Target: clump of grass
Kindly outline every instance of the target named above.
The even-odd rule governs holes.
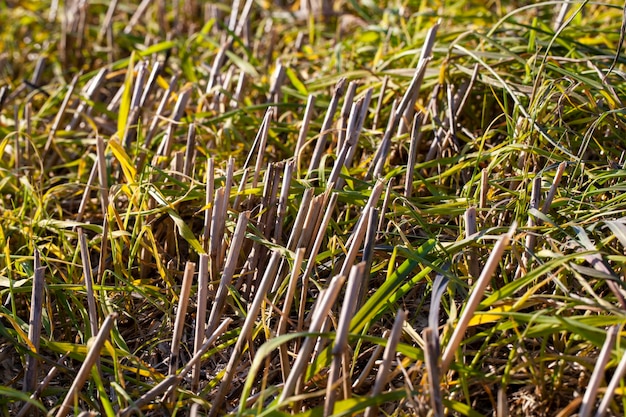
[[[620,346],[626,301],[623,270],[626,233],[621,192],[624,176],[624,61],[619,52],[623,37],[621,4],[578,2],[485,5],[477,2],[428,5],[397,2],[303,2],[295,5],[243,2],[226,5],[117,1],[110,4],[11,2],[0,9],[3,21],[0,81],[0,387],[2,412],[7,415],[99,413],[105,415],[449,415],[618,415],[626,413],[621,385],[626,367]]]

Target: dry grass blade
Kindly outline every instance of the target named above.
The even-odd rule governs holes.
[[[77,373],[61,405],[56,414],[56,417],[65,417],[72,409],[72,405],[76,400],[79,391],[87,380],[92,368],[96,363],[100,355],[101,350],[105,343],[114,324],[117,314],[114,313],[107,316],[93,342],[90,346],[86,357],[81,367]]]
[[[397,313],[391,332],[387,341],[380,366],[377,373],[373,389],[372,388],[371,396],[375,397],[382,392],[384,387],[387,383],[391,370],[392,362],[396,355],[396,349],[402,333],[402,328],[407,316],[406,312],[400,309]],[[367,407],[364,416],[367,417],[372,417],[378,414],[377,407]]]
[[[29,322],[28,331],[28,338],[34,348],[34,354],[38,354],[39,350],[42,324],[42,313],[44,297],[45,275],[45,267],[41,267],[40,254],[36,248],[34,254],[34,262],[33,269],[34,269]],[[23,392],[31,392],[35,389],[37,378],[38,360],[36,356],[28,354],[26,357]]]
[[[366,262],[362,262],[351,268],[345,295],[340,314],[335,341],[332,350],[333,359],[331,365],[327,384],[326,397],[324,408],[324,415],[328,416],[333,414],[338,385],[342,382],[339,378],[342,367],[342,361],[348,360],[345,356],[347,346],[349,326],[359,299],[360,285],[368,270]],[[348,375],[343,375],[344,380],[348,378]],[[346,380],[344,386],[348,385]]]
[[[612,350],[619,331],[618,326],[613,326],[608,329],[605,341],[594,366],[594,370],[591,376],[583,397],[579,413],[578,414],[579,417],[589,417],[595,407],[595,403],[598,391],[604,377],[606,365],[610,359]]]
[[[305,368],[311,359],[311,354],[313,351],[317,337],[308,335],[300,350],[289,375],[285,382],[283,390],[278,400],[279,404],[283,404],[294,393],[298,394],[304,375]],[[312,314],[311,324],[309,328],[310,333],[318,333],[322,328],[345,280],[345,276],[338,276],[333,277],[328,287],[320,295],[319,302]]]
[[[473,287],[471,295],[464,308],[461,316],[447,345],[442,358],[442,372],[447,372],[454,357],[456,351],[462,340],[470,320],[479,304],[485,290],[498,265],[506,247],[512,238],[517,225],[514,223],[506,234],[501,237],[495,245],[487,262],[480,276]]]

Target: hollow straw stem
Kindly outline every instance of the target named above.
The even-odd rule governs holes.
[[[195,263],[191,262],[187,262],[184,271],[182,287],[181,287],[177,313],[173,331],[170,355],[169,375],[173,375],[175,373],[178,366],[178,360],[180,345],[187,309],[193,276],[195,271]]]
[[[29,321],[28,338],[31,343],[34,354],[39,353],[42,323],[42,312],[44,292],[44,277],[45,268],[41,266],[40,255],[39,251],[35,248],[34,255],[34,271],[31,298],[31,305]],[[35,389],[37,374],[37,358],[35,355],[28,355],[26,358],[26,365],[25,370],[23,392],[30,392]]]
[[[606,413],[612,400],[616,390],[621,382],[623,377],[626,372],[626,355],[623,355],[606,389],[605,394],[596,412],[595,417],[603,417]]]
[[[347,348],[348,335],[350,322],[353,316],[359,297],[360,288],[363,278],[366,273],[367,262],[363,261],[351,268],[337,329],[335,341],[332,351],[333,358],[329,374],[329,379],[327,384],[326,399],[324,407],[324,415],[328,416],[333,414],[337,392],[337,387],[339,380],[339,375],[342,368],[342,360]],[[344,375],[345,379],[349,375]]]
[[[396,349],[402,333],[402,328],[408,314],[404,310],[400,309],[397,313],[387,344],[384,351],[382,361],[377,373],[373,389],[370,395],[373,398],[380,394],[387,383],[391,372],[392,361],[396,354]],[[367,417],[373,417],[378,414],[377,411],[377,407],[370,406],[366,410],[364,416]]]
[[[605,368],[611,356],[611,352],[615,342],[619,328],[616,326],[611,326],[607,332],[607,336],[600,353],[595,363],[593,372],[591,376],[583,397],[581,407],[578,416],[581,417],[589,417],[594,407],[599,387],[604,377],[605,372]]]
[[[57,412],[56,417],[65,417],[72,409],[72,405],[77,399],[78,393],[86,381],[93,367],[100,355],[101,350],[107,340],[117,314],[113,313],[108,315],[88,351],[86,358],[74,379],[62,404]]]
[[[215,330],[202,346],[177,375],[170,375],[143,395],[130,406],[120,411],[119,415],[123,417],[130,415],[133,410],[138,410],[142,407],[150,403],[153,399],[171,389],[181,382],[186,375],[196,366],[212,344],[225,332],[232,321],[232,318],[226,318]]]
[[[513,223],[508,232],[502,236],[495,245],[489,258],[482,272],[475,285],[465,308],[462,313],[461,317],[443,354],[442,361],[442,374],[447,371],[454,357],[455,353],[463,338],[467,327],[474,313],[478,306],[486,288],[497,267],[505,249],[511,240],[516,228],[516,223]]]
[[[280,252],[273,252],[272,256],[259,285],[256,289],[255,295],[243,325],[227,366],[212,407],[208,417],[215,417],[219,412],[223,402],[225,399],[240,360],[244,345],[250,337],[254,325],[261,309],[261,305],[265,298],[268,290],[271,286],[275,278],[275,274],[280,258]]]
[[[305,369],[311,358],[310,356],[313,351],[317,337],[310,336],[307,337],[300,350],[284,386],[283,391],[280,396],[278,402],[283,403],[296,391],[299,384],[304,376]],[[328,316],[329,311],[334,303],[345,280],[345,276],[336,275],[331,281],[315,309],[309,330],[310,334],[319,332]]]

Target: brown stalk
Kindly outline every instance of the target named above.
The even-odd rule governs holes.
[[[90,327],[90,337],[95,336],[98,330],[99,323],[93,287],[93,281],[91,264],[88,246],[82,227],[78,227],[77,230],[84,276],[84,280],[86,288],[89,317]]]
[[[357,379],[353,382],[352,387],[353,391],[361,389],[366,383],[369,384],[370,382],[369,376],[374,366],[383,352],[384,347],[380,345],[376,345],[373,352],[369,355],[369,359],[363,368]],[[385,330],[382,335],[382,338],[387,340],[389,338],[390,330]]]
[[[287,379],[285,382],[283,390],[278,400],[279,404],[284,403],[293,393],[299,394],[300,385],[304,376],[304,372],[307,365],[311,359],[311,354],[315,346],[316,336],[308,336],[305,340],[300,350]],[[345,277],[337,275],[331,281],[327,289],[323,291],[324,295],[320,294],[320,300],[315,309],[312,315],[311,324],[308,331],[311,333],[315,333],[319,332],[328,316],[331,308],[334,303],[345,280]]]
[[[366,263],[365,270],[370,272],[371,268],[378,230],[378,215],[379,211],[375,208],[371,208],[369,214],[366,232],[362,260]],[[358,305],[360,306],[364,304],[369,290],[370,273],[367,273],[363,275],[362,283],[360,286],[360,293],[356,295],[358,300]]]
[[[59,127],[62,118],[66,110],[75,88],[77,84],[81,74],[79,73],[74,76],[72,80],[68,86],[68,89],[59,109],[55,117],[55,119],[48,135],[46,143],[44,147],[43,155],[44,159],[48,153],[50,148],[54,143],[54,138]]]
[[[163,113],[171,95],[173,91],[175,91],[176,84],[178,79],[178,75],[174,74],[171,79],[167,89],[164,93],[155,114],[152,116],[152,120],[148,129],[146,135],[144,139],[144,148],[149,149],[155,134],[156,134],[159,121],[161,121],[163,117]],[[143,168],[143,164],[145,159],[145,149],[140,158],[138,164],[138,168]]]
[[[223,239],[223,235],[220,232],[224,230],[225,219],[223,206],[227,204],[224,194],[224,188],[220,187],[216,192],[212,209],[213,210],[212,214],[209,245],[210,267],[210,280],[215,282],[218,278],[220,260],[217,258],[221,252],[221,247]]]
[[[376,130],[378,126],[378,122],[380,115],[380,111],[381,111],[385,96],[385,94],[389,80],[389,76],[385,75],[383,79],[376,108],[374,113],[374,117],[372,125],[372,130]]]
[[[120,411],[118,414],[123,417],[131,415],[133,411],[138,411],[141,416],[140,409],[149,403],[157,397],[165,393],[169,390],[173,390],[188,374],[201,360],[203,356],[215,341],[225,332],[232,321],[232,318],[226,318],[207,339],[201,347],[178,374],[168,376],[138,399],[130,406]]]
[[[350,144],[351,145],[346,157],[345,166],[349,168],[352,164],[352,161],[356,152],[358,139],[360,136],[369,108],[373,92],[373,88],[367,89],[365,94],[358,102],[358,112],[353,124],[348,124],[347,139]],[[338,188],[342,187],[341,183]]]
[[[374,397],[381,393],[388,381],[388,379],[391,369],[392,362],[396,355],[396,348],[402,334],[402,328],[407,315],[407,313],[401,309],[397,312],[395,321],[385,347],[381,364],[378,370],[373,388],[370,396]],[[377,407],[368,407],[363,415],[366,417],[372,417],[378,414]]]
[[[478,278],[480,274],[480,269],[478,261],[478,251],[476,247],[472,247],[467,250],[466,257],[466,262],[467,260],[469,274],[471,278],[467,283],[471,286],[474,279]],[[468,208],[464,214],[465,234],[466,239],[477,233],[476,216],[476,208],[473,206]]]
[[[560,163],[557,169],[552,183],[545,200],[543,205],[541,209],[542,213],[546,214],[548,213],[555,195],[556,195],[557,190],[561,180],[566,167],[568,166],[566,161]]]
[[[597,395],[600,386],[605,376],[606,366],[611,357],[611,353],[619,330],[618,326],[613,326],[608,329],[606,338],[600,353],[595,361],[594,369],[586,388],[582,401],[578,417],[589,417],[594,409]]]
[[[486,288],[497,267],[506,247],[512,238],[517,225],[513,223],[508,232],[500,237],[498,241],[495,245],[487,262],[473,288],[470,296],[443,354],[441,367],[442,373],[447,372],[453,359],[457,349],[462,340],[468,325],[475,311],[478,306]]]
[[[294,263],[289,280],[287,291],[285,295],[284,302],[278,326],[276,332],[276,337],[286,334],[287,324],[289,320],[289,315],[295,295],[296,288],[300,274],[305,252],[305,248],[298,248],[295,253]],[[290,364],[288,352],[288,348],[285,344],[281,344],[279,348],[280,358],[281,364],[280,368],[282,373],[283,381],[287,381],[286,380],[290,371]]]
[[[407,164],[407,171],[405,181],[405,191],[404,195],[406,198],[410,198],[412,194],[414,172],[417,153],[420,146],[422,136],[420,130],[422,122],[424,118],[424,113],[420,111],[413,120],[410,138],[411,139]]]
[[[143,96],[144,82],[146,71],[146,63],[143,61],[139,61],[136,65],[134,70],[136,75],[132,78],[133,86],[133,92],[131,98],[130,109],[125,126],[125,131],[123,135],[122,143],[124,147],[128,148],[132,141],[136,140],[137,134],[137,124],[139,119],[141,108],[141,97]]]
[[[310,176],[313,171],[319,168],[320,161],[326,144],[327,137],[331,128],[333,119],[337,109],[339,101],[345,90],[346,78],[341,78],[335,86],[330,103],[325,116],[320,133],[315,146],[309,167],[307,176]]]
[[[411,123],[415,109],[415,103],[417,100],[428,62],[429,62],[431,53],[439,23],[436,23],[429,31],[425,40],[415,73],[408,88],[398,106],[391,114],[389,124],[372,162],[371,168],[368,174],[367,178],[375,177],[376,178],[380,176],[385,162],[390,149],[392,136],[394,131],[399,125],[402,120],[404,127],[406,123]],[[410,127],[407,125],[397,133],[403,133]]]
[[[65,127],[65,131],[72,131],[77,127],[86,110],[89,106],[88,101],[92,100],[94,95],[98,90],[104,81],[108,72],[108,68],[102,68],[95,77],[91,78],[83,90],[85,99],[80,102],[77,108],[74,112],[74,115],[69,124]]]
[[[352,109],[355,105],[354,98],[358,84],[359,83],[355,81],[351,81],[348,85],[343,104],[340,113],[339,119],[337,125],[338,136],[337,141],[337,149],[340,150],[344,145],[347,134],[349,123],[349,118],[352,113]]]
[[[363,209],[358,221],[353,230],[358,231],[362,227],[362,223],[366,223],[369,215],[369,210],[376,207],[381,196],[384,183],[382,180],[378,180],[371,191],[370,196],[364,208]],[[355,239],[355,233],[353,232],[348,239],[346,243],[346,247],[352,245],[352,240]]]
[[[488,174],[487,168],[484,168],[481,172],[480,192],[479,203],[479,209],[483,209],[487,207],[487,197],[489,189]]]
[[[287,247],[289,250],[294,251],[297,247],[297,245],[300,240],[300,236],[307,216],[309,212],[309,210],[314,193],[315,190],[312,188],[306,188],[302,196],[302,200],[292,228],[290,236],[288,240]]]
[[[196,124],[192,122],[187,130],[187,145],[185,148],[185,162],[183,166],[183,175],[189,178],[192,174],[195,161],[196,153]]]
[[[623,355],[620,360],[616,369],[607,387],[603,398],[599,405],[595,414],[595,417],[603,417],[608,409],[612,400],[616,390],[620,384],[623,378],[626,373],[626,355]]]
[[[163,166],[159,162],[159,157],[169,157],[173,143],[175,130],[176,126],[182,117],[186,106],[191,94],[191,89],[187,88],[179,93],[177,102],[176,103],[165,135],[155,156],[155,159],[152,165],[159,166]]]
[[[278,200],[278,204],[276,216],[276,220],[274,226],[274,241],[278,244],[282,244],[283,240],[283,232],[284,218],[287,208],[290,189],[294,168],[294,161],[288,161],[285,165],[283,174],[283,178],[281,186],[281,192]]]
[[[522,255],[522,262],[518,267],[515,274],[515,279],[521,277],[522,273],[527,270],[530,258],[530,255],[533,251],[536,244],[536,235],[532,229],[535,227],[535,218],[532,214],[528,214],[527,227],[528,230],[525,242],[525,249]],[[539,207],[541,196],[541,189],[542,177],[538,174],[534,179],[532,185],[531,196],[529,204],[529,210],[537,210]]]
[[[252,330],[261,309],[261,305],[265,298],[268,290],[271,286],[275,278],[275,273],[280,260],[280,252],[273,252],[269,263],[261,280],[256,289],[253,301],[248,309],[247,315],[236,343],[234,347],[219,388],[208,417],[215,417],[220,411],[221,407],[229,389],[231,389],[231,383],[242,355],[245,344],[251,337]]]
[[[259,176],[261,171],[264,154],[265,151],[270,121],[273,117],[275,111],[275,107],[268,107],[261,125],[253,143],[252,147],[244,165],[244,169],[249,167],[256,150],[256,162],[253,175],[252,188],[256,188],[258,183]]]
[[[337,193],[330,194],[330,195],[324,216],[319,227],[317,228],[318,232],[310,251],[307,249],[309,253],[309,257],[305,271],[302,275],[302,287],[300,293],[300,302],[298,318],[298,325],[297,330],[301,331],[303,327],[305,318],[307,291],[308,293],[308,283],[309,277],[312,272],[315,265],[315,259],[324,240],[329,223],[332,216],[338,197]]]
[[[112,327],[117,316],[116,312],[107,316],[93,342],[89,345],[87,355],[81,367],[77,373],[60,407],[57,412],[56,417],[64,417],[72,410],[72,406],[78,399],[78,393],[88,378],[92,368],[95,364],[100,356],[101,350],[109,336]]]
[[[210,233],[210,229],[212,221],[213,204],[214,194],[214,162],[212,157],[207,159],[206,175],[205,202],[203,236],[203,246],[205,251],[209,252]]]
[[[308,133],[310,121],[313,116],[313,112],[316,99],[314,95],[309,95],[303,118],[296,145],[294,152],[294,156],[297,161],[301,160],[300,159],[300,153],[303,147]]]
[[[34,269],[32,289],[28,333],[28,338],[34,349],[33,353],[38,354],[40,345],[42,322],[42,314],[44,293],[45,281],[45,267],[41,267],[40,255],[39,251],[35,248],[34,255]],[[31,392],[35,389],[37,378],[37,366],[38,368],[37,356],[28,354],[26,357],[23,392]]]
[[[439,364],[440,352],[438,333],[435,329],[428,327],[423,330],[422,336],[424,340],[425,344],[424,354],[428,380],[428,387],[431,408],[435,417],[443,417],[444,413],[441,394],[440,381],[440,368]]]
[[[112,0],[109,4],[106,14],[102,22],[99,33],[98,32],[97,43],[101,43],[105,37],[107,33],[111,32],[112,28],[112,21],[115,10],[117,8],[118,0]]]
[[[271,104],[280,103],[282,94],[281,92],[281,88],[284,82],[286,75],[286,68],[279,59],[275,68],[271,78],[271,82],[269,92],[268,102]],[[274,111],[272,117],[275,118],[277,117],[277,111]]]
[[[205,254],[199,254],[198,283],[197,298],[196,323],[194,343],[194,356],[198,352],[204,342],[206,331],[207,300],[208,296],[208,286],[209,274],[208,267],[209,257]],[[193,368],[192,377],[191,389],[194,393],[198,391],[200,374],[201,368],[199,364]]]
[[[151,72],[149,76],[142,94],[138,107],[143,108],[146,104],[147,99],[149,95],[152,91],[157,81],[158,77],[161,72],[163,65],[161,61],[154,62],[154,64]]]
[[[206,332],[210,335],[216,327],[222,314],[229,288],[236,269],[237,263],[245,237],[246,230],[251,212],[242,212],[239,216],[226,262],[222,274],[220,282],[210,314]]]
[[[185,267],[182,285],[180,291],[177,312],[172,337],[170,353],[169,374],[170,376],[175,374],[178,368],[178,364],[181,340],[189,301],[189,296],[190,292],[196,265],[192,262],[187,261]]]
[[[35,391],[30,395],[30,399],[36,400],[40,397],[42,393],[54,379],[57,375],[61,367],[67,367],[60,362],[64,362],[69,355],[69,353],[67,353],[61,357],[61,359],[50,370],[46,376],[38,385]],[[16,417],[24,417],[28,415],[32,415],[31,408],[33,403],[27,402],[20,410]],[[24,390],[25,392],[28,390]]]
[[[367,262],[361,262],[351,268],[346,291],[337,327],[336,336],[332,351],[333,358],[330,369],[326,393],[326,400],[324,406],[324,415],[329,416],[333,414],[336,397],[337,393],[336,388],[341,382],[338,377],[342,368],[342,360],[347,362],[346,353],[350,321],[352,320],[359,298],[361,283],[367,271]],[[346,374],[342,377],[347,380],[350,376]]]
[[[150,0],[142,0],[142,1],[137,8],[135,12],[130,19],[124,29],[124,34],[130,34],[133,30],[134,26],[136,26],[139,22],[145,13],[148,7],[153,2]]]
[[[16,105],[14,108],[14,123],[16,127],[16,135],[14,135],[14,140],[13,144],[14,150],[14,173],[16,176],[20,176],[21,162],[22,157],[21,154],[21,148],[20,150],[22,139],[22,128],[20,127],[21,123],[19,113],[19,106]]]

